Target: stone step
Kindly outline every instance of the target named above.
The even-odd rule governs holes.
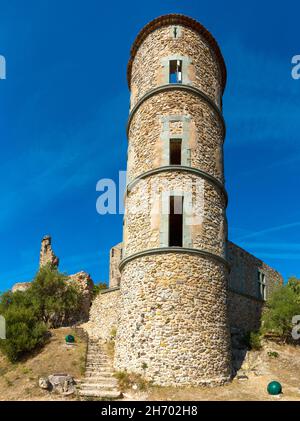
[[[106,374],[111,375],[113,374],[113,371],[109,370],[87,370],[85,373],[85,377],[97,376],[108,375]]]
[[[112,364],[110,363],[89,363],[84,366],[88,367],[112,367]]]
[[[105,399],[106,398],[113,399],[117,399],[122,397],[122,394],[117,390],[108,390],[110,391],[105,390],[101,390],[96,389],[96,390],[79,391],[80,396],[87,397],[96,397]]]
[[[96,375],[94,376],[85,377],[82,381],[82,383],[91,382],[97,383],[98,382],[111,382],[116,383],[118,382],[116,378],[111,375],[106,376]]]
[[[113,372],[113,370],[112,366],[101,366],[97,367],[91,366],[86,366],[86,372],[90,372],[94,371],[103,372],[103,371],[108,372]]]

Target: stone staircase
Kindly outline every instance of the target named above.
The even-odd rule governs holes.
[[[86,367],[85,377],[81,383],[79,393],[82,398],[97,398],[105,400],[117,399],[122,397],[122,395],[118,389],[118,384],[117,379],[112,376],[114,372],[111,360],[105,351],[104,345],[100,341],[90,338],[88,344]]]

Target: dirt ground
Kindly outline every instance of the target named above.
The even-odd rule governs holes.
[[[183,401],[194,400],[199,401],[203,400],[216,401],[280,401],[300,400],[300,346],[296,347],[287,345],[282,346],[277,344],[268,343],[262,351],[250,351],[250,361],[255,362],[244,371],[248,379],[244,380],[233,379],[233,381],[222,387],[207,388],[201,387],[190,388],[186,387],[182,388],[169,388],[151,387],[144,392],[133,393],[130,391],[124,395],[124,400],[150,400]],[[283,393],[278,396],[272,396],[268,394],[267,389],[268,383],[274,380],[279,381],[282,385]],[[269,352],[277,352],[279,357],[269,356]]]
[[[52,335],[48,344],[29,358],[16,364],[11,364],[4,356],[0,354],[0,401],[15,400],[65,400],[65,398],[50,393],[39,388],[38,383],[39,378],[56,373],[67,373],[76,379],[80,379],[84,373],[86,348],[86,342],[84,338],[79,336],[76,331],[69,328],[61,328],[50,331]],[[65,335],[72,334],[75,336],[76,342],[72,347],[65,344]]]
[[[248,353],[242,368],[248,379],[239,379],[235,377],[231,382],[224,386],[211,388],[197,387],[168,388],[149,386],[146,390],[140,391],[127,390],[122,401],[132,400],[181,401],[197,400],[220,401],[224,400],[233,401],[249,401],[260,400],[279,401],[300,400],[300,346],[282,345],[268,342],[261,351],[252,351]],[[55,373],[67,373],[79,380],[83,377],[86,349],[86,341],[69,328],[52,329],[52,336],[49,343],[41,350],[31,357],[17,364],[11,364],[0,354],[0,400],[66,400],[66,398],[46,391],[39,388],[38,383],[39,377],[46,376]],[[283,392],[280,396],[270,396],[267,392],[267,384],[273,380],[277,380],[282,384]],[[65,345],[65,336],[70,333],[76,336],[76,345],[71,347]],[[79,399],[75,396],[67,399],[72,400]]]

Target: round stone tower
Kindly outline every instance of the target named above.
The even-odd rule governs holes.
[[[227,288],[228,266],[225,255],[227,235],[226,213],[227,198],[224,186],[223,163],[223,146],[225,127],[222,115],[222,95],[226,80],[226,68],[219,48],[213,37],[201,24],[186,16],[173,14],[160,17],[147,24],[138,35],[132,47],[127,76],[131,95],[128,135],[127,189],[126,193],[121,271],[121,293],[120,322],[117,334],[115,360],[115,369],[138,373],[160,385],[177,385],[222,384],[230,378],[231,372],[230,340],[227,313]]]

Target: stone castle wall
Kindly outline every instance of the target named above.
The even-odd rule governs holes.
[[[112,332],[118,328],[119,321],[120,303],[120,291],[118,287],[114,289],[110,289],[106,291],[105,290],[98,294],[93,301],[90,310],[89,320],[85,327],[86,330],[91,338],[99,339],[104,340],[109,340],[112,334]]]
[[[265,276],[266,292],[266,299],[270,296],[276,287],[283,284],[283,279],[280,273],[275,270],[259,259],[233,243],[228,241],[227,246],[227,256],[231,269],[229,276],[229,292],[228,303],[230,323],[231,326],[240,328],[246,332],[257,330],[261,323],[261,317],[265,301],[261,298],[259,293],[258,272],[262,272]]]
[[[140,105],[133,115],[130,124],[128,135],[129,139],[128,154],[128,181],[131,181],[142,173],[168,164],[168,158],[167,153],[169,136],[178,137],[183,137],[186,154],[185,165],[197,168],[205,172],[223,182],[223,146],[224,128],[219,112],[206,101],[195,94],[179,89],[159,93],[149,98]],[[153,154],[148,154],[150,148]]]
[[[127,211],[124,220],[124,230],[125,236],[123,258],[145,250],[167,246],[167,211],[164,207],[167,200],[163,194],[167,192],[180,191],[183,195],[187,193],[186,200],[190,200],[188,194],[192,191],[191,198],[193,213],[186,220],[184,224],[185,246],[204,250],[225,257],[225,239],[226,225],[224,209],[226,205],[225,197],[221,190],[212,183],[189,173],[178,172],[174,170],[153,175],[144,179],[143,184],[139,183],[134,186],[126,198]],[[197,214],[201,217],[196,219]]]
[[[111,248],[110,253],[109,277],[109,288],[113,288],[118,287],[120,286],[121,274],[119,268],[119,264],[121,260],[122,256],[122,243],[120,243]]]

